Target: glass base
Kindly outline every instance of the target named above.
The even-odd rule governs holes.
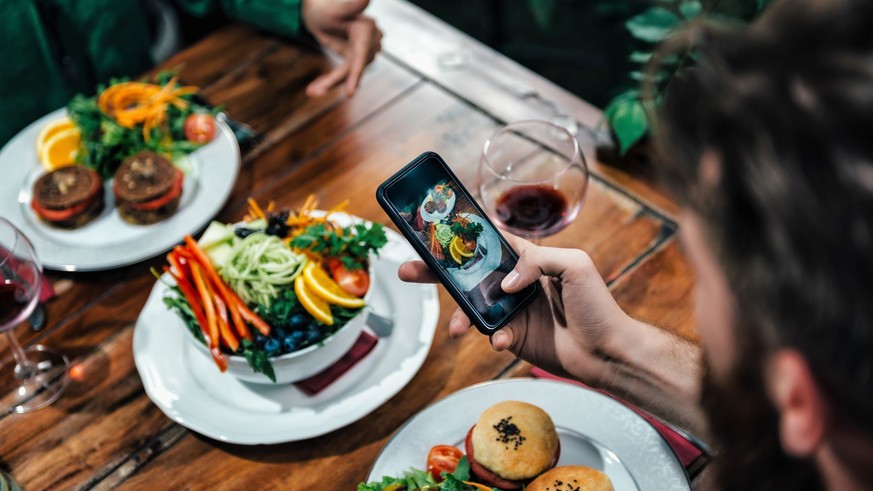
[[[25,350],[28,361],[28,365],[17,365],[13,359],[0,367],[0,387],[2,395],[0,402],[0,410],[7,412],[23,413],[33,411],[44,407],[57,400],[69,383],[69,378],[68,374],[69,362],[66,357],[48,349],[41,345],[35,345]]]

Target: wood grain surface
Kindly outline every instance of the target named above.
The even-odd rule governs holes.
[[[209,103],[223,105],[231,117],[257,131],[256,142],[245,150],[241,172],[219,220],[236,221],[244,215],[246,197],[294,207],[312,193],[327,207],[349,197],[354,214],[382,223],[390,223],[373,198],[378,184],[419,153],[431,149],[441,154],[470,189],[475,189],[476,167],[483,142],[498,126],[517,119],[547,117],[557,104],[583,126],[595,127],[601,111],[403,1],[375,0],[370,9],[385,33],[384,53],[367,70],[358,94],[350,99],[336,90],[317,100],[305,97],[304,86],[334,61],[321,53],[237,24],[217,31],[155,69],[178,67],[184,82],[199,85]],[[148,268],[163,263],[160,257],[118,270],[85,274],[50,273],[60,294],[46,305],[47,325],[37,333],[25,325],[15,330],[24,344],[43,343],[67,354],[74,365],[72,386],[53,406],[30,414],[0,414],[0,468],[10,472],[27,490],[89,489],[354,489],[392,433],[420,410],[460,388],[501,377],[526,375],[528,368],[509,354],[493,352],[486,338],[475,333],[453,341],[445,328],[456,305],[440,287],[440,318],[433,345],[421,370],[405,389],[369,415],[341,429],[311,440],[266,446],[242,446],[218,442],[194,433],[167,418],[146,396],[133,362],[131,346],[135,321],[154,283]],[[589,144],[587,153],[592,174],[583,213],[571,226],[544,244],[587,249],[623,307],[633,315],[692,340],[696,339],[690,300],[693,278],[675,240],[677,207],[649,180],[596,162]],[[5,339],[0,341],[2,358],[9,360]]]

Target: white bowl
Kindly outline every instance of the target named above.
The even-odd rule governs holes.
[[[290,383],[302,380],[317,374],[335,363],[350,350],[360,335],[366,320],[365,306],[340,329],[320,342],[299,350],[270,358],[276,378],[276,384]],[[272,385],[273,383],[266,375],[254,372],[243,356],[225,354],[228,363],[227,374],[247,382]],[[186,337],[196,347],[198,351],[211,360],[212,358],[206,346],[189,333]],[[371,259],[368,271],[370,276],[370,286],[363,299],[367,305],[374,290],[374,274]]]

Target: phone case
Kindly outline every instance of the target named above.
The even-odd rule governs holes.
[[[540,287],[538,282],[520,293],[527,291],[527,295],[520,301],[518,305],[498,322],[490,325],[469,302],[462,292],[455,287],[444,268],[437,263],[406,222],[402,219],[392,203],[387,198],[387,188],[401,179],[418,166],[431,159],[435,159],[442,167],[450,178],[457,184],[459,191],[465,194],[476,211],[494,230],[502,245],[506,247],[513,259],[518,260],[518,255],[513,249],[487,215],[441,157],[434,152],[430,151],[421,154],[378,187],[376,194],[377,201],[398,229],[412,246],[423,260],[434,273],[452,297],[481,333],[489,336],[503,327],[528,305],[540,292]]]

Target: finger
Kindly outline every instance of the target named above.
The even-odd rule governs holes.
[[[401,264],[398,270],[398,276],[402,281],[416,283],[437,283],[438,279],[423,261],[417,260],[413,261],[408,261]]]
[[[334,2],[335,13],[336,17],[343,19],[350,19],[358,16],[365,10],[369,3],[369,0],[343,0]]]
[[[468,317],[459,308],[456,309],[451,318],[449,324],[449,333],[452,338],[459,338],[468,332],[472,325]]]
[[[343,81],[347,76],[349,68],[348,63],[344,63],[325,74],[320,76],[308,85],[306,91],[307,95],[311,97],[319,97],[325,95],[329,90]]]
[[[543,275],[554,277],[564,280],[570,280],[579,278],[592,270],[596,271],[590,258],[585,252],[577,249],[539,247],[532,244],[527,245],[519,243],[521,247],[519,260],[513,270],[504,279],[501,284],[502,288],[508,293],[513,293],[521,290],[539,279]]]
[[[514,340],[514,333],[511,328],[507,326],[496,332],[491,336],[490,340],[492,347],[495,351],[503,351],[511,348]]]
[[[374,44],[376,29],[375,22],[371,19],[366,17],[362,17],[350,23],[349,30],[349,49],[347,62],[349,65],[349,70],[345,85],[346,92],[350,97],[354,94],[358,85],[365,66],[370,61],[375,54],[372,51]]]

